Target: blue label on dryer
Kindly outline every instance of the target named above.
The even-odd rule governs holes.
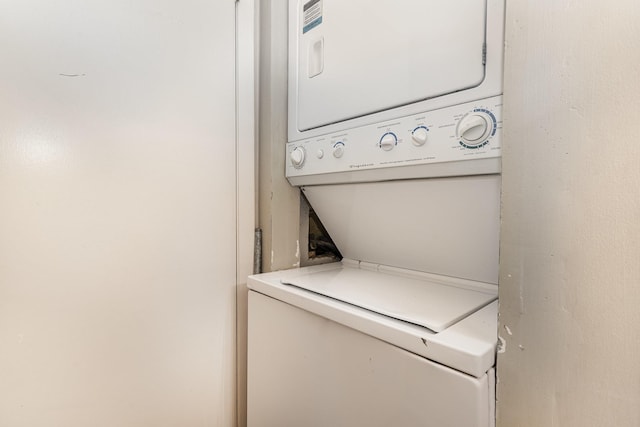
[[[309,0],[303,7],[303,34],[307,32],[316,27],[322,23],[322,0]]]

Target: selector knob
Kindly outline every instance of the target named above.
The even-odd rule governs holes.
[[[305,153],[304,149],[300,146],[296,147],[291,151],[290,158],[291,163],[296,169],[300,169],[303,165],[305,160]]]
[[[333,146],[333,156],[336,158],[340,158],[343,156],[345,148],[345,144],[342,142],[336,142]]]
[[[397,138],[395,134],[391,132],[387,132],[389,133],[384,134],[380,140],[380,148],[381,148],[385,151],[389,151],[393,149],[397,144]]]
[[[475,147],[483,143],[489,136],[492,130],[492,120],[487,114],[480,112],[474,112],[462,118],[459,122],[457,128],[457,134],[459,139],[466,145],[471,147]]]
[[[412,133],[412,140],[414,145],[417,146],[421,146],[425,144],[428,138],[428,130],[427,128],[423,126],[418,126],[420,127],[415,128]]]

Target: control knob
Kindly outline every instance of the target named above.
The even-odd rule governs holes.
[[[415,128],[412,133],[412,140],[414,145],[417,146],[421,146],[425,144],[428,138],[428,129],[424,126],[420,126],[416,128]]]
[[[336,158],[340,158],[343,156],[345,148],[345,144],[343,142],[339,141],[340,142],[336,142],[333,146],[333,156]]]
[[[493,129],[493,120],[489,115],[483,112],[476,111],[467,115],[460,120],[457,127],[457,135],[463,144],[471,148],[476,148],[485,142]]]
[[[390,132],[386,132],[382,137],[379,144],[381,148],[385,151],[389,151],[393,149],[397,144],[397,137],[394,133]]]
[[[303,165],[305,160],[305,151],[303,147],[299,146],[297,146],[291,151],[290,155],[290,159],[291,163],[296,169],[300,169]]]

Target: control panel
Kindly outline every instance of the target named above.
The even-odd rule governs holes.
[[[383,122],[350,129],[332,134],[323,135],[288,143],[286,154],[286,176],[290,178],[311,175],[425,164],[451,162],[501,157],[501,118],[502,96],[494,97]]]

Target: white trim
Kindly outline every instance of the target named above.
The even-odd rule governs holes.
[[[255,67],[255,43],[254,0],[248,0],[236,3],[237,10],[236,17],[237,22],[236,47],[236,98],[237,152],[236,156],[237,168],[237,279],[238,284],[246,284],[247,276],[253,273],[253,259],[255,216]]]
[[[256,144],[255,119],[256,45],[255,41],[256,33],[256,9],[255,0],[236,1],[236,213],[237,217],[236,234],[236,388],[235,392],[236,406],[235,426],[246,427],[246,410],[247,298],[247,278],[253,271],[254,232],[256,220],[255,148]]]

